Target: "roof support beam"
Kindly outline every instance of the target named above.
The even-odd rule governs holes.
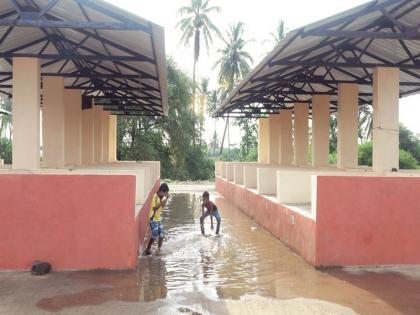
[[[43,9],[42,7],[42,11],[39,13],[39,17],[41,17],[49,11],[59,0],[51,0]]]
[[[80,4],[86,7],[88,7],[92,9],[115,19],[123,22],[130,25],[135,26],[139,29],[136,30],[141,30],[145,32],[150,33],[151,32],[150,27],[130,20],[126,17],[111,9],[106,8],[106,7],[95,2],[90,0],[77,0]]]
[[[270,66],[281,65],[286,65],[304,67],[325,67],[338,68],[336,67],[345,68],[366,68],[389,67],[398,67],[401,69],[420,69],[420,62],[416,64],[395,64],[391,62],[387,63],[372,63],[350,62],[328,62],[320,60],[321,61],[299,61],[281,60],[270,63]]]
[[[135,57],[133,56],[118,56],[96,55],[78,55],[71,51],[65,51],[60,54],[44,54],[22,53],[0,53],[0,58],[26,57],[37,58],[48,60],[91,60],[112,61],[144,61],[144,58],[140,56]]]
[[[16,20],[10,19],[0,19],[0,26],[8,26],[31,27],[54,28],[86,29],[113,30],[124,30],[141,31],[145,31],[145,27],[142,27],[136,24],[135,25],[122,23],[92,22],[66,21],[37,20],[33,19],[25,18],[26,19],[21,18]]]
[[[411,27],[413,28],[408,28],[403,32],[399,33],[389,32],[383,32],[361,31],[353,31],[331,30],[327,30],[313,31],[309,35],[305,35],[302,37],[313,36],[320,36],[350,38],[362,38],[385,39],[390,39],[413,40],[419,40],[420,36],[419,27]]]

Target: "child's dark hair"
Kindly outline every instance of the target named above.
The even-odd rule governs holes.
[[[202,194],[203,198],[209,198],[209,194],[208,191],[204,191],[203,196]]]
[[[167,184],[166,183],[162,183],[159,188],[159,191],[157,192],[168,192],[169,190],[169,188]]]

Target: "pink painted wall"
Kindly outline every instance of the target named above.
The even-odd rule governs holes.
[[[248,189],[217,177],[216,180],[216,191],[225,197],[224,198],[256,221],[260,225],[300,255],[311,264],[315,264],[315,229],[316,225],[314,221],[274,201],[269,200]],[[293,215],[295,223],[291,224]]]
[[[72,269],[127,269],[136,267],[138,252],[138,237],[136,223],[134,216],[135,198],[135,176],[31,175],[0,175],[0,270],[22,270],[30,268],[32,261],[37,259],[49,261],[55,270]]]
[[[317,188],[317,209],[316,266],[369,265],[406,264],[420,264],[420,178],[376,177],[328,177],[318,177]]]

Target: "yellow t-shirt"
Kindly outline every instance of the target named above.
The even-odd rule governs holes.
[[[154,212],[153,208],[160,203],[160,199],[158,195],[156,194],[155,194],[152,199],[149,214],[149,219],[153,216],[153,212]],[[162,207],[159,207],[156,211],[156,212],[153,218],[153,221],[161,221],[161,211]]]

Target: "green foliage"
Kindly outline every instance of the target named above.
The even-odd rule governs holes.
[[[241,150],[238,148],[232,148],[230,149],[223,149],[222,155],[220,156],[219,160],[224,161],[241,161]]]
[[[358,163],[359,165],[372,166],[372,142],[370,141],[359,145],[358,150]]]
[[[399,154],[399,167],[402,169],[419,169],[419,163],[411,153],[403,149],[400,149]],[[359,165],[363,165],[372,166],[372,151],[373,147],[371,141],[359,145]]]
[[[418,169],[419,167],[418,161],[415,159],[411,153],[406,151],[402,149],[400,149],[399,154],[399,165],[400,169]]]
[[[241,160],[245,160],[248,156],[253,148],[258,148],[258,128],[257,121],[254,119],[242,118],[235,120],[234,124],[240,127],[243,135],[242,135],[240,147],[241,153]]]
[[[420,162],[420,138],[407,128],[404,125],[400,124],[400,129],[399,127],[400,132],[399,136],[400,148],[408,152],[419,162]]]
[[[331,153],[336,153],[337,151],[337,128],[338,124],[336,115],[332,115],[330,116],[329,125],[329,129],[330,133],[329,138],[330,138],[329,145],[329,149]]]
[[[329,164],[336,165],[337,163],[337,152],[333,152],[329,154]]]
[[[218,51],[221,56],[216,63],[215,66],[220,66],[219,75],[219,83],[225,90],[228,94],[232,90],[238,81],[243,79],[251,70],[250,64],[252,64],[253,60],[250,54],[245,50],[245,46],[249,41],[243,39],[244,25],[241,21],[237,23],[230,25],[229,29],[226,33],[227,38],[221,37],[225,45],[223,49],[219,49]]]
[[[247,156],[245,156],[244,161],[247,162],[254,162],[258,161],[258,147],[256,146],[250,149]]]
[[[0,159],[3,159],[5,164],[12,164],[12,144],[10,139],[9,139],[4,138],[0,139]]]
[[[221,12],[221,8],[217,6],[209,6],[209,1],[196,0],[192,0],[191,5],[182,7],[178,10],[178,14],[182,16],[176,27],[179,28],[182,33],[180,41],[186,46],[188,46],[192,38],[194,38],[194,60],[198,60],[200,53],[201,41],[203,37],[208,51],[209,47],[209,44],[213,43],[213,39],[212,34],[220,35],[220,32],[210,19],[210,14],[214,12],[219,13]]]
[[[280,20],[275,30],[275,32],[271,32],[270,34],[271,38],[270,40],[272,43],[274,47],[278,46],[283,40],[285,37],[285,28],[284,21],[282,20]]]
[[[123,160],[161,160],[162,177],[177,180],[202,180],[214,177],[214,163],[208,157],[203,144],[196,144],[196,139],[200,138],[200,130],[196,128],[198,119],[191,110],[191,100],[193,84],[189,78],[172,60],[168,60],[168,87],[169,113],[168,117],[151,118],[147,117],[118,117],[118,159]]]

